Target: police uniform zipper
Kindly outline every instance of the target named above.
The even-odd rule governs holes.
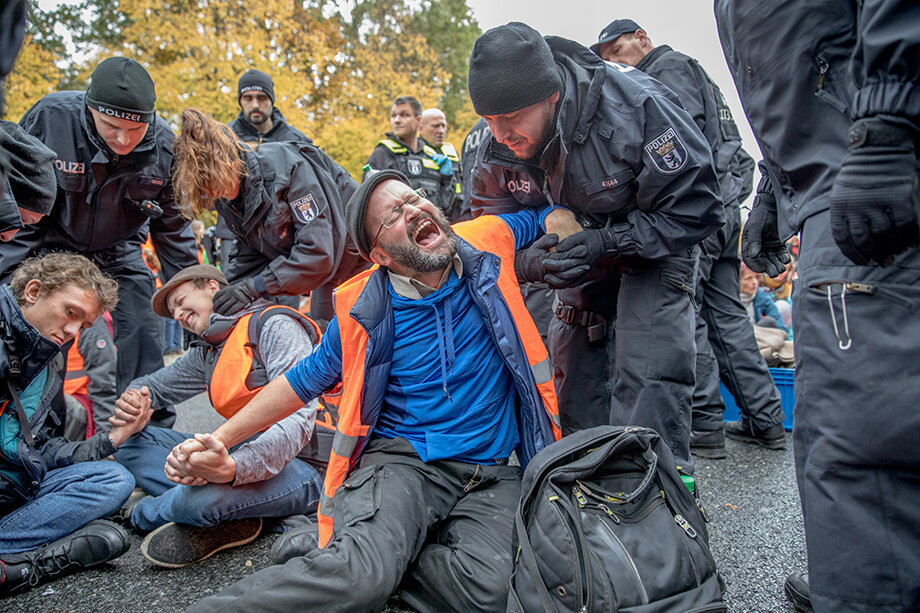
[[[818,59],[819,67],[819,75],[817,85],[815,92],[817,93],[823,90],[823,87],[825,82],[826,76],[829,70],[829,65],[826,61],[822,59]]]

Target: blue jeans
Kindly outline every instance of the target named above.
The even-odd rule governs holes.
[[[36,494],[22,506],[0,519],[0,555],[29,551],[72,533],[91,521],[108,516],[117,511],[130,495],[134,488],[134,479],[124,467],[115,462],[107,461],[90,461],[75,464],[47,472]]]
[[[166,478],[164,471],[166,459],[173,447],[193,436],[168,429],[149,426],[123,445],[114,456],[133,473],[139,486],[153,497],[140,500],[131,513],[131,524],[140,531],[149,531],[170,522],[200,526],[209,526],[235,519],[259,517],[282,517],[315,511],[323,478],[311,465],[296,458],[292,460],[275,476],[264,481],[242,485],[220,484],[209,484],[202,486],[180,486]]]
[[[182,329],[177,321],[173,319],[167,319],[164,324],[164,352],[167,352],[177,350],[181,350],[182,344]]]

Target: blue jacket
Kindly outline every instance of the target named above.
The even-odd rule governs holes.
[[[759,287],[755,294],[753,302],[754,316],[754,324],[758,323],[763,317],[768,316],[774,319],[778,328],[784,331],[789,331],[772,298],[769,293]]]
[[[510,312],[498,289],[499,257],[477,250],[461,238],[458,252],[463,264],[462,282],[467,284],[476,304],[481,310],[502,358],[512,374],[519,398],[517,416],[520,443],[518,453],[523,467],[543,447],[553,442],[552,425],[534,383],[534,378]],[[373,425],[379,416],[389,376],[393,350],[394,324],[393,308],[388,292],[389,279],[385,270],[379,268],[372,275],[350,313],[367,332],[368,336],[362,406],[362,423]],[[340,381],[342,369],[342,352],[337,318],[332,320],[318,349],[285,375],[301,399],[312,399]],[[547,376],[551,376],[552,366],[546,361]]]
[[[19,393],[45,371],[47,376],[40,399],[28,420],[35,439],[35,448],[29,447],[19,434],[15,457],[9,457],[0,451],[0,517],[21,505],[37,491],[47,471],[82,461],[102,459],[115,452],[107,433],[100,432],[88,440],[77,442],[69,441],[62,436],[65,416],[63,385],[59,373],[63,368],[63,360],[58,346],[42,336],[25,319],[9,287],[4,285],[0,287],[0,367],[0,402],[5,403],[1,419],[14,424],[17,430],[16,410],[7,386],[10,374],[10,356],[15,354],[20,359],[22,372],[16,389]],[[27,406],[27,414],[32,410]]]

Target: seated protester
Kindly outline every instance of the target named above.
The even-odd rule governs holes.
[[[116,512],[135,488],[131,474],[116,462],[102,461],[149,421],[150,411],[143,412],[134,423],[113,426],[108,433],[100,432],[88,440],[73,443],[62,437],[65,412],[60,371],[63,366],[59,347],[73,339],[79,329],[89,327],[105,310],[113,308],[117,299],[117,283],[102,274],[90,260],[75,254],[57,253],[25,260],[13,275],[10,285],[0,286],[0,327],[3,339],[0,349],[0,402],[0,594],[32,587],[45,579],[117,558],[129,549],[128,536],[120,526],[98,519]]]
[[[331,293],[335,286],[366,267],[347,235],[344,218],[344,204],[358,186],[349,174],[318,148],[308,143],[264,142],[255,149],[239,140],[228,128],[200,111],[187,108],[181,115],[182,128],[175,144],[176,161],[173,179],[177,195],[188,217],[197,217],[203,210],[214,209],[236,238],[221,267],[231,285],[214,297],[215,312],[228,316],[259,298],[266,297],[297,308],[300,298],[283,301],[278,298],[309,293],[322,295],[323,299],[311,296],[311,317],[323,324],[332,318]]]
[[[520,497],[521,468],[507,464],[513,450],[523,465],[560,435],[552,370],[543,344],[525,308],[513,270],[514,247],[523,247],[540,234],[535,209],[501,217],[485,216],[450,227],[437,206],[413,191],[406,176],[393,169],[370,174],[345,207],[349,230],[363,256],[379,266],[336,288],[335,317],[318,349],[282,377],[276,379],[210,437],[228,448],[291,412],[341,380],[343,388],[338,424],[318,516],[320,546],[281,565],[261,570],[187,610],[297,611],[307,602],[312,610],[380,611],[397,587],[402,601],[420,611],[505,611],[512,561],[513,511]],[[202,441],[190,440],[177,447],[169,457],[169,470],[194,477],[197,455],[208,452]]]
[[[113,415],[116,397],[116,351],[112,338],[110,314],[106,313],[94,322],[92,326],[80,331],[65,354],[67,368],[64,380],[64,393],[68,411],[64,436],[70,440],[83,440],[91,437],[97,432],[108,432],[111,427],[108,419]]]
[[[179,486],[164,475],[164,466],[171,449],[192,435],[150,425],[121,447],[115,458],[133,473],[139,486],[152,496],[140,500],[127,514],[131,528],[150,533],[140,547],[145,558],[162,567],[180,567],[206,558],[221,549],[246,543],[259,536],[263,517],[281,517],[315,511],[319,498],[321,478],[317,469],[297,454],[309,458],[315,447],[307,446],[314,431],[317,403],[312,401],[299,404],[290,416],[265,424],[267,430],[248,442],[228,450],[208,438],[203,439],[212,453],[200,455],[198,467],[202,478]],[[213,266],[198,265],[182,270],[154,294],[151,303],[156,314],[176,319],[186,330],[201,337],[183,356],[164,368],[134,380],[116,402],[115,423],[128,422],[147,408],[176,404],[206,390],[217,412],[229,419],[262,387],[311,353],[320,336],[316,324],[292,309],[260,301],[228,317],[214,313],[213,296],[228,284],[222,272]]]
[[[742,263],[740,277],[740,296],[753,325],[775,327],[787,333],[787,327],[775,304],[773,299],[768,292],[759,287],[759,274],[749,269],[746,265]],[[769,318],[765,323],[764,318]]]

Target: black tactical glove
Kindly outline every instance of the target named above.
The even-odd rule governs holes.
[[[920,244],[920,230],[918,206],[917,161],[912,132],[907,124],[871,116],[854,122],[849,132],[850,144],[831,192],[831,224],[833,236],[842,253],[858,265],[864,265],[873,260],[884,266],[891,264],[895,255]]]
[[[514,268],[516,276],[519,282],[526,282],[543,283],[545,271],[543,265],[543,261],[550,253],[549,249],[557,244],[559,237],[555,234],[546,234],[535,241],[528,247],[515,252]]]
[[[253,302],[263,296],[266,292],[261,292],[256,288],[254,280],[250,278],[240,281],[218,291],[213,298],[213,306],[215,311],[222,315],[230,315],[245,308]]]
[[[743,228],[742,234],[741,251],[743,261],[752,271],[760,273],[766,272],[770,277],[775,277],[785,271],[785,265],[791,261],[791,257],[779,235],[777,220],[777,204],[768,177],[763,176],[758,186],[752,209]]]
[[[544,267],[546,271],[545,280],[550,286],[558,289],[575,286],[585,281],[592,267],[602,260],[617,258],[618,251],[612,229],[607,228],[587,229],[569,236],[557,245],[555,253],[550,254],[544,261]]]

